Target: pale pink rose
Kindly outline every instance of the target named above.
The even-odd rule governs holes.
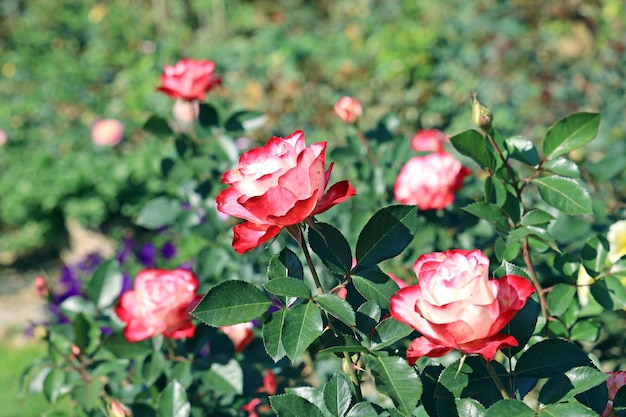
[[[407,353],[407,361],[412,365],[421,356],[436,357],[441,356],[455,349],[466,354],[478,354],[491,361],[498,349],[517,346],[517,340],[512,336],[498,333],[524,305],[535,289],[529,281],[521,277],[510,275],[497,279],[488,279],[489,259],[479,250],[449,250],[444,252],[436,252],[420,256],[414,264],[414,270],[418,278],[418,285],[408,286],[395,293],[390,300],[390,310],[393,318],[410,326],[423,335],[412,342]]]
[[[182,269],[167,270],[153,269],[146,269],[138,273],[135,280],[133,289],[122,294],[115,308],[115,312],[122,321],[126,323],[124,334],[128,341],[134,342],[146,339],[161,334],[165,337],[174,339],[192,337],[195,331],[189,312],[193,309],[199,300],[196,294],[198,282],[195,276],[189,271]]]
[[[448,140],[447,136],[437,129],[424,129],[417,132],[411,139],[411,146],[414,151],[419,152],[429,151],[438,152],[443,150],[444,145]]]
[[[606,381],[607,386],[608,390],[608,398],[607,407],[600,417],[610,417],[613,412],[613,402],[618,391],[622,386],[626,385],[626,371],[618,371],[614,372],[609,372],[609,377]]]
[[[172,109],[172,113],[177,123],[183,130],[187,128],[193,124],[199,115],[199,102],[195,100],[193,101],[189,101],[181,99],[176,99]]]
[[[344,123],[351,124],[355,122],[358,118],[362,116],[363,112],[360,102],[356,99],[348,96],[343,96],[335,103],[334,108],[334,112]]]
[[[91,130],[92,142],[99,146],[114,146],[118,144],[122,141],[124,134],[124,129],[123,125],[120,121],[113,119],[100,119],[93,124]]]
[[[157,89],[175,99],[181,99],[189,101],[196,100],[204,100],[206,93],[221,82],[221,78],[214,74],[215,65],[213,61],[205,60],[181,59],[175,66],[167,65],[164,68],[164,72],[161,76],[161,85]]]
[[[423,156],[418,156],[409,160],[401,170],[396,180],[394,190],[396,200],[402,204],[415,205],[421,210],[442,209],[454,201],[454,193],[462,187],[464,178],[471,172],[449,153],[442,151]]]
[[[253,330],[253,322],[248,322],[246,323],[241,323],[229,326],[220,327],[220,330],[230,339],[234,346],[236,352],[242,352],[246,346],[254,340],[255,336]]]
[[[0,129],[0,146],[4,145],[8,140],[8,135],[5,131]]]
[[[332,165],[325,169],[326,142],[319,142],[306,147],[303,131],[296,131],[285,138],[275,137],[268,140],[264,147],[254,148],[242,154],[237,167],[225,172],[222,178],[222,183],[230,185],[216,197],[217,208],[220,212],[247,220],[234,227],[233,248],[241,254],[260,245],[276,236],[283,228],[300,223],[309,217],[321,213],[352,196],[356,193],[348,181],[341,181],[333,185],[325,192],[331,175]]]

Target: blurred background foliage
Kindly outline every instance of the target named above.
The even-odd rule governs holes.
[[[304,130],[310,142],[345,137],[345,126],[332,114],[332,105],[342,95],[356,96],[364,106],[363,128],[372,130],[383,116],[394,113],[397,131],[408,139],[417,129],[435,127],[450,135],[470,127],[469,92],[479,91],[483,102],[496,111],[496,123],[505,135],[521,134],[537,142],[551,123],[574,111],[601,111],[603,120],[598,138],[589,148],[588,160],[608,152],[624,155],[626,130],[626,9],[622,0],[514,1],[482,0],[411,1],[203,0],[103,0],[3,0],[0,4],[0,128],[8,133],[8,141],[0,150],[0,262],[10,265],[35,253],[56,256],[68,243],[66,225],[69,218],[89,228],[129,226],[145,202],[162,192],[159,161],[171,151],[162,138],[148,134],[141,128],[151,114],[170,117],[172,101],[155,90],[163,67],[185,57],[214,60],[224,82],[206,98],[216,108],[261,110],[269,117],[264,126],[248,135],[260,143],[273,134],[287,135],[297,129]],[[90,126],[96,119],[113,117],[125,123],[125,140],[116,148],[98,148],[90,141]]]

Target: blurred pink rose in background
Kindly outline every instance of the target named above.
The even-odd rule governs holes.
[[[360,102],[356,99],[348,96],[343,96],[335,103],[334,108],[334,113],[344,122],[348,124],[354,123],[358,118],[362,116],[363,112]]]
[[[606,381],[607,386],[608,390],[608,400],[607,407],[600,417],[609,417],[613,415],[613,402],[618,391],[622,386],[626,385],[626,371],[618,371],[614,372],[609,372],[609,377]]]
[[[4,145],[8,140],[8,135],[4,130],[0,129],[0,146]]]
[[[402,204],[411,205],[417,205],[420,210],[443,209],[454,201],[454,193],[462,187],[464,178],[471,172],[449,153],[442,151],[423,156],[414,157],[407,162],[401,170],[396,180],[394,190],[396,200]]]
[[[424,129],[417,132],[411,139],[411,146],[414,151],[419,152],[429,151],[438,152],[443,150],[445,144],[448,140],[447,136],[437,129]]]
[[[128,341],[134,342],[146,339],[161,334],[165,337],[175,339],[190,337],[194,335],[195,327],[192,323],[189,312],[193,309],[199,300],[196,292],[198,285],[197,279],[190,271],[182,269],[167,270],[155,269],[145,269],[137,274],[133,289],[122,294],[115,308],[115,312],[122,321],[126,323],[124,334]]]
[[[214,74],[215,65],[213,61],[205,60],[182,59],[174,66],[170,65],[166,65],[161,76],[161,84],[157,89],[175,99],[181,99],[189,101],[196,100],[204,100],[206,93],[221,82],[221,78]]]
[[[124,134],[124,128],[122,123],[115,119],[100,119],[93,123],[91,130],[92,142],[99,146],[114,146],[118,144],[122,141]]]
[[[241,323],[229,326],[220,327],[220,329],[232,342],[234,346],[236,352],[242,352],[246,346],[254,340],[255,336],[252,329],[254,327],[252,322],[248,322],[246,323]]]
[[[310,216],[320,213],[356,194],[354,188],[346,181],[341,181],[333,185],[326,191],[332,169],[332,164],[325,169],[326,142],[318,142],[307,147],[303,131],[296,131],[285,138],[273,137],[262,147],[254,148],[242,154],[237,167],[225,172],[222,178],[222,183],[230,185],[216,197],[218,211],[247,220],[234,227],[233,248],[241,254],[260,245],[276,236],[285,227],[300,223]]]
[[[446,354],[455,349],[465,354],[478,354],[491,361],[498,349],[517,346],[517,340],[512,336],[499,333],[523,306],[534,291],[532,284],[523,277],[509,275],[496,279],[488,279],[489,259],[479,250],[447,250],[449,251],[425,254],[419,257],[413,267],[418,279],[418,284],[402,288],[390,298],[390,310],[393,318],[412,327],[423,335],[412,342],[407,353],[407,360],[412,366],[421,356],[436,357]]]

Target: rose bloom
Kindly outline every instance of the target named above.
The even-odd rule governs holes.
[[[242,352],[246,346],[254,340],[255,336],[252,329],[254,327],[252,322],[248,322],[246,323],[241,323],[229,326],[220,327],[220,329],[232,342],[234,346],[236,352]]]
[[[334,112],[344,123],[351,124],[355,122],[358,118],[362,116],[363,112],[360,102],[356,99],[348,96],[343,96],[335,103],[334,108]]]
[[[234,227],[233,248],[241,254],[260,245],[276,236],[285,227],[297,224],[312,216],[322,212],[356,194],[354,188],[346,181],[341,181],[333,185],[325,192],[331,175],[332,164],[325,171],[326,142],[319,142],[306,147],[304,133],[298,130],[285,138],[273,137],[262,147],[252,149],[242,154],[237,167],[225,172],[221,181],[229,186],[216,197],[217,211],[247,220]]]
[[[189,271],[182,269],[167,270],[153,269],[146,269],[138,273],[134,283],[134,289],[123,293],[120,297],[119,301],[115,308],[115,312],[122,321],[126,323],[124,334],[128,341],[134,342],[146,339],[161,334],[167,338],[176,339],[194,336],[195,327],[191,322],[191,317],[189,313],[195,306],[199,300],[196,294],[198,282],[195,276]]]
[[[96,121],[92,126],[91,130],[92,142],[99,146],[114,146],[118,144],[123,140],[124,130],[123,124],[119,121],[114,119],[102,119]]]
[[[608,390],[608,400],[606,408],[600,417],[609,417],[613,415],[613,402],[618,391],[622,386],[626,385],[626,371],[619,371],[615,372],[609,372],[609,377],[606,381],[607,386]]]
[[[448,140],[447,136],[437,129],[424,129],[417,132],[411,139],[411,148],[417,152],[429,151],[438,152],[443,150],[443,146]]]
[[[417,205],[420,210],[443,209],[454,201],[454,193],[462,187],[464,177],[470,173],[469,169],[465,167],[449,153],[442,151],[423,156],[418,156],[409,160],[401,170],[396,180],[394,190],[396,200],[402,204],[411,205]]]
[[[407,353],[407,360],[412,366],[421,356],[438,357],[456,349],[465,354],[478,354],[491,361],[498,349],[517,346],[517,340],[512,336],[498,333],[524,305],[529,296],[534,292],[534,288],[529,281],[521,277],[510,275],[497,279],[488,279],[489,259],[479,250],[449,250],[422,255],[418,258],[413,268],[418,278],[418,284],[400,289],[390,298],[390,310],[393,318],[412,327],[423,335],[412,342]]]
[[[626,220],[621,220],[611,225],[608,232],[607,236],[610,246],[609,252],[607,257],[610,262],[613,263],[617,262],[622,256],[626,255]]]
[[[204,100],[206,93],[221,82],[221,78],[214,74],[215,65],[213,61],[205,60],[181,59],[175,66],[167,65],[164,68],[164,72],[161,76],[161,85],[157,89],[175,99],[181,99],[189,101],[196,100]]]
[[[4,130],[0,129],[0,146],[4,145],[8,140],[8,135]]]

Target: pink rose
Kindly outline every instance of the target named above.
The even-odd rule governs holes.
[[[524,305],[529,296],[534,292],[534,288],[529,281],[521,277],[509,275],[493,280],[488,279],[489,260],[480,250],[449,250],[444,252],[436,252],[420,256],[414,264],[414,270],[418,278],[418,285],[409,286],[399,290],[390,299],[391,314],[395,319],[412,327],[423,335],[412,342],[407,353],[407,361],[412,365],[420,356],[437,357],[456,349],[466,354],[478,354],[491,361],[497,350],[502,348],[517,346],[517,340],[512,336],[498,333]]]
[[[8,140],[8,135],[5,131],[0,129],[0,146],[4,145]]]
[[[134,342],[146,339],[161,334],[168,338],[174,339],[192,337],[195,331],[195,327],[191,322],[189,313],[195,306],[199,300],[196,294],[198,282],[195,276],[189,271],[182,269],[169,270],[151,269],[146,269],[138,273],[134,283],[134,289],[123,293],[120,297],[119,301],[115,308],[115,312],[122,321],[126,323],[124,334],[128,341]]]
[[[396,180],[394,190],[396,200],[402,204],[415,205],[422,210],[443,209],[454,201],[454,193],[462,187],[464,177],[470,173],[469,169],[465,167],[449,153],[442,151],[423,156],[415,157],[409,160],[401,170]]]
[[[271,369],[266,369],[263,378],[263,386],[257,389],[257,392],[265,393],[269,395],[276,395],[278,386],[276,377]]]
[[[607,386],[608,390],[608,400],[607,407],[600,417],[608,417],[612,415],[613,411],[613,402],[618,391],[622,386],[626,385],[626,371],[618,371],[616,372],[609,372],[609,377],[606,381]]]
[[[443,147],[449,138],[440,131],[436,129],[424,129],[419,131],[412,137],[411,142],[411,146],[414,151],[418,152],[427,151],[431,151],[438,152],[443,150]]]
[[[346,181],[338,182],[325,191],[329,181],[332,168],[332,164],[325,171],[326,142],[319,142],[306,147],[303,131],[296,131],[285,138],[273,137],[262,147],[252,149],[242,154],[237,167],[225,172],[221,182],[230,185],[216,197],[218,211],[247,220],[234,228],[233,248],[241,254],[260,245],[276,236],[285,227],[298,224],[309,217],[322,212],[356,194],[354,188]]]
[[[92,125],[91,134],[93,143],[99,146],[114,146],[118,144],[123,140],[124,130],[123,124],[119,121],[114,119],[102,119],[97,121]]]
[[[358,118],[362,116],[363,112],[360,102],[356,99],[348,96],[343,96],[335,103],[334,108],[334,112],[344,123],[351,124],[355,122]]]
[[[254,340],[255,336],[252,329],[254,327],[252,322],[248,322],[246,323],[241,323],[229,326],[220,327],[220,329],[232,342],[234,346],[236,352],[242,352],[246,346]]]
[[[203,100],[207,92],[217,85],[221,82],[221,78],[214,74],[215,65],[213,61],[205,60],[198,61],[191,59],[182,59],[174,66],[166,65],[161,76],[161,85],[157,89],[175,99],[183,99],[188,101],[197,100]]]

